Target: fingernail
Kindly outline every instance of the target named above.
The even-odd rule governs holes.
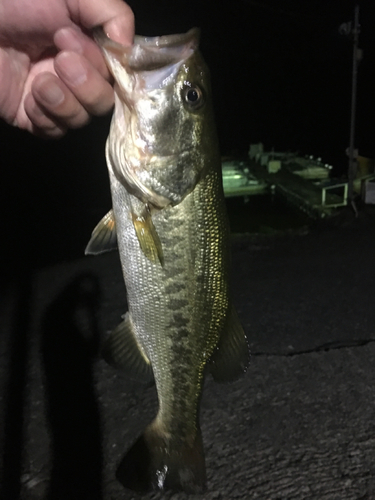
[[[39,92],[42,99],[49,105],[53,107],[57,107],[59,105],[64,101],[65,97],[63,92],[60,87],[53,83],[46,83],[40,88]]]
[[[85,67],[81,64],[79,55],[73,52],[61,52],[56,58],[56,63],[58,70],[59,76],[62,76],[65,81],[69,84],[73,86],[79,86],[84,83],[87,79],[87,73]]]
[[[82,33],[76,29],[69,27],[65,27],[67,28],[63,28],[56,32],[55,37],[55,42],[60,49],[65,50],[70,50],[79,53],[83,53],[82,38]]]
[[[115,26],[111,26],[111,28],[109,31],[109,35],[111,39],[115,41],[124,45],[129,45],[129,41],[122,31],[118,28],[120,27],[113,25]]]

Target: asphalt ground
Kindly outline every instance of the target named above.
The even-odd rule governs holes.
[[[183,493],[150,493],[144,499],[260,499],[375,500],[375,314],[374,299],[375,277],[375,214],[371,207],[359,212],[358,218],[348,209],[336,218],[309,229],[265,235],[238,235],[233,237],[232,285],[234,301],[248,336],[253,356],[246,375],[232,384],[218,385],[209,377],[206,381],[201,408],[201,425],[205,449],[209,491],[205,495],[189,496]],[[132,500],[140,497],[122,488],[114,476],[116,465],[124,453],[155,415],[157,404],[155,388],[136,385],[97,357],[100,338],[117,324],[126,307],[124,289],[117,253],[94,258],[84,258],[42,269],[20,273],[3,289],[0,314],[0,390],[0,458],[2,471],[1,500]]]

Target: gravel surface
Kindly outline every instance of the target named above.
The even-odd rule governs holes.
[[[375,340],[374,323],[375,248],[374,213],[367,209],[356,219],[348,212],[339,218],[309,231],[269,236],[238,236],[233,238],[233,293],[240,317],[248,333],[253,355],[247,374],[235,383],[220,386],[207,378],[201,409],[201,424],[207,463],[208,493],[193,497],[182,493],[151,493],[143,499],[241,499],[282,500],[297,499],[375,500]],[[126,379],[123,374],[108,366],[97,356],[100,338],[118,323],[126,307],[118,256],[114,253],[95,258],[87,258],[20,275],[5,289],[0,306],[0,390],[0,461],[3,473],[0,498],[6,500],[127,500],[141,498],[119,486],[114,476],[116,465],[128,447],[155,415],[157,404],[155,388],[141,386]]]

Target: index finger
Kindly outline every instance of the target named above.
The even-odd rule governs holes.
[[[121,0],[82,0],[77,2],[69,2],[69,7],[72,11],[71,16],[74,21],[88,29],[91,29],[100,24],[111,39],[128,46],[132,44],[134,36],[134,15],[131,9],[126,3]]]
[[[61,51],[72,51],[78,53],[88,60],[105,79],[110,80],[110,75],[100,49],[94,41],[93,39],[86,35],[77,28],[70,27],[66,27],[56,31],[54,38],[54,42],[57,48]]]

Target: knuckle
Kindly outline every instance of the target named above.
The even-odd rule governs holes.
[[[90,122],[90,115],[86,112],[82,112],[80,115],[66,121],[67,126],[70,128],[74,128],[74,129],[82,127],[86,125]]]
[[[61,127],[56,125],[52,126],[41,127],[33,123],[32,132],[34,135],[44,139],[59,139],[63,137],[66,133],[67,129]]]

